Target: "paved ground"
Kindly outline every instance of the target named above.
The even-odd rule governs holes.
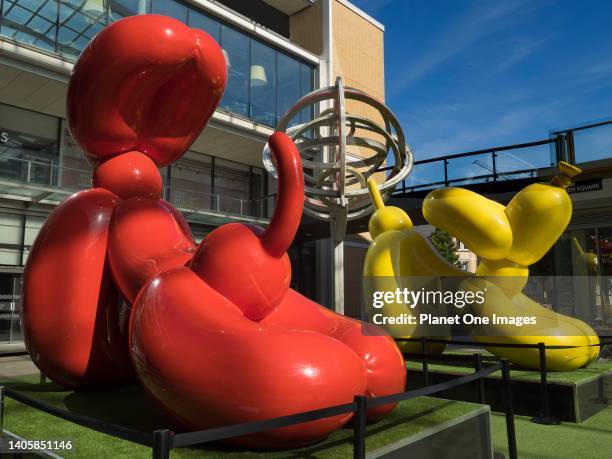
[[[0,357],[0,381],[12,378],[26,375],[37,374],[38,370],[33,363],[28,355],[22,355],[18,356],[8,356]]]

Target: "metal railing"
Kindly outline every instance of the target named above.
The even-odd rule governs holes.
[[[238,437],[322,419],[341,414],[353,413],[353,438],[352,443],[353,459],[366,459],[366,433],[367,410],[374,407],[397,403],[423,396],[428,396],[481,380],[491,374],[501,370],[502,374],[505,414],[509,453],[511,459],[517,459],[517,451],[512,396],[510,369],[507,360],[501,359],[500,363],[485,368],[475,369],[474,373],[458,377],[446,382],[389,395],[369,398],[362,395],[355,396],[353,402],[280,417],[215,428],[192,432],[176,433],[168,429],[157,430],[151,433],[137,431],[84,415],[64,410],[52,405],[47,404],[14,390],[0,386],[0,432],[3,427],[2,423],[4,412],[4,396],[41,411],[87,428],[142,445],[151,447],[153,459],[169,459],[171,449],[205,444],[230,438]]]
[[[397,187],[393,194],[397,195],[435,188],[476,183],[485,183],[522,178],[532,178],[537,177],[541,169],[554,166],[560,161],[576,164],[612,157],[612,119],[562,130],[551,131],[550,138],[531,142],[488,148],[415,161],[412,174]],[[386,167],[380,171],[389,171],[392,167]],[[414,183],[420,177],[423,183]]]
[[[0,180],[12,182],[22,185],[28,185],[52,188],[57,188],[59,193],[63,190],[72,192],[87,188],[91,186],[91,172],[83,170],[60,165],[53,161],[34,160],[7,155],[0,155]]]
[[[269,218],[274,208],[275,200],[275,195],[268,196],[252,200],[237,198],[225,195],[208,193],[192,189],[187,189],[170,186],[165,186],[165,199],[178,208],[187,212],[192,211],[209,211],[219,213],[235,215],[246,217]]]
[[[459,355],[432,355],[428,353],[429,344],[433,343],[437,344],[467,346],[471,347],[488,348],[531,349],[537,349],[539,354],[540,392],[540,414],[532,418],[532,422],[550,425],[560,424],[560,420],[551,414],[548,384],[548,373],[546,351],[551,350],[599,347],[601,355],[606,348],[612,344],[612,335],[599,335],[597,344],[581,345],[548,345],[544,342],[532,343],[507,343],[461,340],[430,338],[426,336],[410,338],[393,338],[399,342],[419,342],[421,346],[421,353],[412,356],[421,359],[424,384],[426,387],[429,382],[429,360],[436,360],[466,360],[467,356]],[[608,403],[603,394],[603,386],[599,380],[598,394],[599,400],[607,405]],[[478,354],[472,354],[476,362],[475,367],[477,371],[482,368],[482,356]],[[478,395],[479,403],[483,403],[484,397],[484,386],[481,381],[479,385],[479,391]]]
[[[0,182],[6,190],[0,189],[0,193],[11,194],[20,194],[19,186],[28,190],[28,196],[35,200],[42,197],[56,201],[61,201],[64,197],[81,190],[90,188],[92,172],[85,170],[60,165],[52,161],[46,162],[4,155],[0,155]],[[269,218],[274,209],[275,195],[267,196],[253,200],[237,198],[221,194],[215,194],[171,186],[165,186],[163,197],[178,208],[186,212],[194,212],[207,211],[244,217],[252,217],[265,219]],[[36,191],[37,195],[32,195],[32,191]]]
[[[539,168],[553,166],[559,160],[564,159],[560,136],[554,138],[519,144],[496,147],[415,161],[412,174],[397,187],[394,194],[402,194],[442,186],[446,187],[461,184],[494,182],[516,178],[529,177],[537,177]],[[539,167],[533,166],[528,162],[517,156],[532,148],[553,145],[555,149],[554,162],[547,148],[545,162],[541,157]],[[424,170],[426,165],[430,166],[435,165],[435,169],[429,171],[428,175],[439,179],[418,184],[409,184],[410,180],[418,176],[420,170]],[[459,163],[466,159],[470,159],[467,163],[463,161],[463,169],[471,169],[465,176],[454,176],[453,162]],[[515,163],[521,164],[525,167],[504,167],[500,159],[513,159]],[[504,158],[504,152],[513,152]],[[478,173],[484,170],[486,173]]]

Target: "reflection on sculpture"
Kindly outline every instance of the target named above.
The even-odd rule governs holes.
[[[581,170],[566,163],[559,163],[560,173],[549,183],[533,183],[517,193],[508,205],[504,206],[466,189],[451,187],[430,192],[423,201],[423,215],[429,223],[450,233],[481,258],[475,277],[459,272],[439,256],[428,242],[409,229],[409,218],[399,210],[387,207],[376,212],[370,222],[370,232],[375,239],[366,259],[364,276],[392,276],[399,282],[410,282],[399,276],[458,276],[464,279],[458,287],[465,291],[487,291],[483,304],[473,303],[469,312],[482,316],[491,316],[493,312],[501,316],[536,316],[538,325],[531,329],[538,332],[538,336],[518,336],[506,325],[486,325],[486,337],[476,326],[471,330],[476,341],[517,344],[545,342],[549,346],[580,346],[575,348],[546,350],[548,370],[569,371],[585,366],[597,358],[599,339],[590,326],[580,320],[559,314],[538,304],[522,293],[529,275],[528,267],[544,256],[561,235],[570,221],[572,210],[571,200],[565,190]],[[539,369],[538,349],[519,349],[490,347],[489,351],[500,357],[505,357],[524,368]],[[413,336],[418,331],[402,326],[397,330],[388,330],[395,336]],[[374,202],[381,201],[376,207],[382,207],[382,200],[373,193]],[[391,314],[398,314],[400,309],[392,304]],[[376,215],[383,210],[387,219],[382,224],[382,215]]]
[[[51,214],[35,242],[26,267],[24,293],[24,328],[28,350],[39,369],[52,380],[71,388],[106,387],[138,378],[147,390],[172,417],[189,429],[201,429],[280,416],[350,402],[355,395],[380,396],[404,390],[406,367],[393,339],[380,333],[363,333],[363,323],[335,314],[288,288],[292,270],[286,252],[299,225],[304,199],[304,184],[299,154],[290,138],[279,132],[270,137],[269,144],[279,175],[278,201],[273,218],[266,230],[251,225],[229,224],[215,229],[197,247],[185,221],[177,210],[161,198],[162,182],[157,167],[172,163],[184,153],[206,125],[222,95],[226,80],[226,66],[221,49],[208,35],[164,16],[146,15],[123,19],[102,30],[84,51],[76,65],[69,84],[68,111],[71,132],[94,167],[93,188],[72,195]],[[290,447],[317,441],[349,421],[351,413],[231,440],[235,444],[269,448]],[[378,419],[394,408],[392,404],[370,410],[369,419]]]

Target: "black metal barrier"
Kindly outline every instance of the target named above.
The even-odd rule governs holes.
[[[583,347],[594,347],[598,346],[602,349],[612,343],[612,335],[605,335],[597,337],[601,340],[598,344],[582,345],[546,345],[543,341],[536,344],[519,344],[471,341],[429,338],[425,336],[412,338],[393,338],[399,342],[420,342],[423,353],[411,355],[422,360],[422,368],[424,381],[429,382],[429,360],[453,361],[452,360],[463,362],[470,361],[473,357],[476,371],[482,368],[482,354],[474,354],[470,357],[454,355],[431,355],[427,353],[429,343],[462,345],[466,346],[511,348],[530,348],[539,350],[540,394],[540,415],[533,418],[532,421],[539,424],[554,425],[560,424],[560,420],[550,415],[550,408],[548,386],[548,372],[546,360],[546,349],[567,349]],[[479,384],[478,400],[484,400],[484,380],[480,379]]]
[[[76,424],[125,440],[152,448],[152,458],[157,459],[168,459],[172,448],[193,446],[220,440],[252,434],[272,429],[294,425],[342,414],[354,413],[353,424],[353,458],[358,459],[365,459],[366,425],[366,417],[368,408],[400,402],[418,397],[431,395],[482,379],[492,373],[501,370],[503,375],[503,384],[508,444],[511,459],[517,458],[509,363],[504,358],[498,363],[446,382],[417,389],[380,397],[368,398],[364,396],[355,396],[354,402],[275,418],[229,426],[184,433],[175,433],[168,429],[157,430],[151,434],[136,431],[103,421],[57,408],[8,388],[0,387],[0,432],[4,413],[4,396],[8,397],[34,408]]]

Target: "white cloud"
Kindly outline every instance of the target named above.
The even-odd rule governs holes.
[[[405,88],[419,81],[439,66],[461,53],[472,44],[492,33],[498,31],[500,27],[508,26],[515,20],[521,17],[525,17],[531,9],[526,1],[505,2],[480,3],[467,9],[455,22],[453,26],[442,31],[438,36],[433,38],[428,47],[419,55],[414,58],[407,56],[405,64],[395,77],[391,75],[390,95],[396,94]]]
[[[494,69],[495,72],[503,72],[507,71],[512,67],[519,63],[530,56],[534,53],[542,48],[550,41],[548,38],[536,39],[529,37],[514,38],[515,43],[511,52],[502,58],[498,64]]]

